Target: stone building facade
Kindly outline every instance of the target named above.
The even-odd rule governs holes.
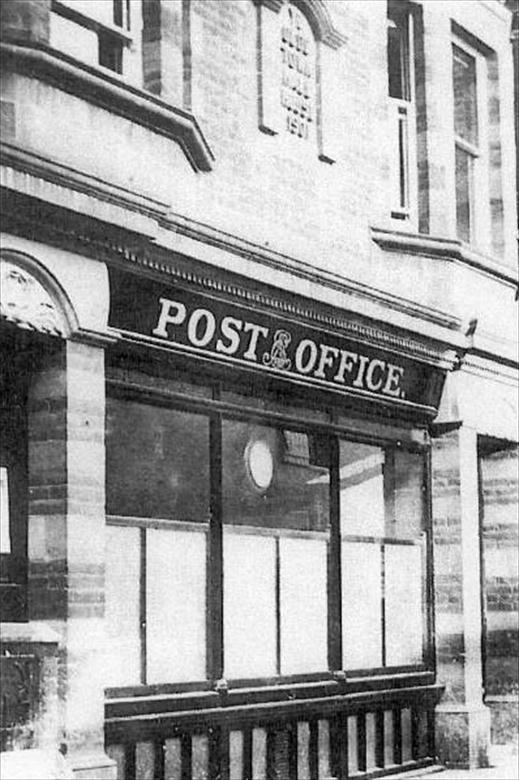
[[[1,0],[2,65],[1,499],[2,525],[2,760],[5,772],[34,760],[44,773],[83,778],[287,778],[364,777],[444,763],[484,767],[491,742],[511,741],[517,736],[517,266],[516,143],[514,132],[513,4],[490,0],[414,0]]]

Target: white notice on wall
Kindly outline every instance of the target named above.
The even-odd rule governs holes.
[[[10,537],[9,516],[8,474],[7,468],[3,467],[0,467],[0,553],[11,553]]]

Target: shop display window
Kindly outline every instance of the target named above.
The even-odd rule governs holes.
[[[108,399],[107,404],[107,471],[110,475],[107,485],[107,511],[109,515],[130,516],[193,522],[207,522],[209,515],[209,431],[207,418],[201,415],[138,402]]]
[[[205,416],[145,403],[109,398],[107,404],[107,504],[108,516],[106,594],[107,623],[110,641],[117,649],[118,663],[107,662],[107,684],[112,687],[174,683],[206,679],[206,656],[205,652],[207,531],[209,516],[209,421]]]
[[[426,583],[424,507],[424,462],[422,454],[410,452],[397,447],[382,447],[341,440],[339,469],[340,487],[340,521],[342,545],[342,624],[344,665],[346,669],[422,664],[425,630],[425,589]]]
[[[329,450],[326,437],[311,436],[307,433],[231,420],[223,420],[223,446],[224,600],[224,671],[230,677],[258,677],[258,668],[266,675],[305,673],[327,670],[327,547],[330,529],[329,508]]]
[[[221,410],[217,402],[193,400],[188,408],[132,398],[109,397],[107,403],[107,505],[108,511],[106,605],[109,636],[118,663],[107,663],[107,684],[112,690],[145,685],[206,686],[224,678],[230,686],[290,679],[324,678],[341,669],[349,673],[423,666],[426,647],[426,595],[425,451],[410,443],[410,450],[395,439],[378,444],[349,440],[340,431],[322,423],[284,423],[269,411]]]

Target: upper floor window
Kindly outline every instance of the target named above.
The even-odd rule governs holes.
[[[486,93],[486,58],[463,42],[456,40],[452,47],[453,103],[455,156],[455,183],[456,223],[457,237],[463,241],[485,247],[489,232],[488,185],[487,176],[488,170],[485,149],[487,132],[485,107],[487,102]]]
[[[396,219],[412,219],[416,208],[416,142],[414,130],[415,122],[414,90],[412,60],[412,16],[405,4],[388,2],[387,50],[388,84],[390,123],[391,162],[390,170],[391,216]]]
[[[90,65],[101,66],[119,74],[129,75],[131,55],[134,48],[135,19],[136,9],[133,0],[52,0],[50,42],[53,47]]]

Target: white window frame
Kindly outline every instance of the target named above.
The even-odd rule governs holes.
[[[452,36],[452,64],[453,66],[456,48],[475,60],[476,88],[477,144],[470,143],[456,134],[454,126],[454,92],[453,96],[454,182],[456,174],[455,169],[455,157],[456,149],[462,150],[470,155],[472,168],[469,187],[469,203],[470,213],[469,240],[463,242],[486,253],[491,250],[491,231],[489,189],[488,120],[488,68],[487,57],[480,51],[458,36]],[[458,236],[458,228],[456,216],[456,193],[454,187],[454,209],[456,232]]]
[[[390,189],[390,203],[391,217],[399,226],[416,229],[418,220],[418,193],[417,170],[416,133],[415,71],[413,54],[414,50],[414,20],[412,12],[407,11],[406,72],[407,89],[408,95],[404,98],[396,98],[388,95],[388,115],[390,130]],[[388,28],[396,24],[389,16],[387,22]]]
[[[140,68],[140,36],[142,23],[141,0],[122,0],[121,9],[122,13],[121,26],[115,23],[110,24],[99,19],[94,14],[90,15],[85,12],[85,4],[75,7],[74,0],[51,0],[51,45],[52,43],[52,16],[66,20],[84,30],[88,30],[98,37],[98,55],[96,64],[90,61],[86,63],[112,75],[118,76],[140,85],[142,80]],[[101,40],[103,36],[120,46],[121,66],[120,70],[104,66],[100,63],[101,45]],[[110,3],[113,10],[117,0],[103,0]],[[60,49],[59,42],[56,48]],[[67,54],[65,47],[63,52]]]

